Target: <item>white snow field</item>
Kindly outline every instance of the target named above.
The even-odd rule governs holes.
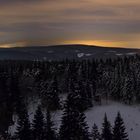
[[[118,111],[120,112],[122,117],[123,117],[127,130],[129,137],[130,140],[140,140],[140,105],[136,105],[130,106],[119,103],[113,102],[109,102],[108,104],[100,106],[93,107],[93,108],[86,112],[87,120],[89,127],[92,128],[94,122],[95,123],[96,123],[100,131],[102,128],[102,124],[105,112],[107,114],[108,120],[112,123],[110,124],[114,125],[114,121]]]
[[[112,127],[114,125],[114,121],[118,111],[120,112],[122,117],[123,117],[127,130],[129,136],[129,140],[140,140],[140,105],[133,105],[131,106],[127,105],[112,101],[109,101],[106,105],[106,103],[101,104],[103,105],[97,105],[85,112],[87,118],[86,119],[87,122],[90,129],[90,131],[92,127],[95,122],[101,132],[103,120],[105,113],[107,114],[108,119],[111,123]],[[62,111],[57,111],[52,114],[52,118],[55,124],[56,129],[58,130],[60,126],[61,122],[61,118],[63,113]],[[37,105],[33,104],[35,105],[31,104],[34,106],[30,106],[28,112],[29,110],[30,121],[32,122],[34,112],[35,112]],[[9,133],[10,131],[13,136],[16,129],[16,115],[14,118],[15,123],[13,126],[9,127]]]
[[[89,110],[85,112],[87,118],[86,119],[87,122],[90,129],[90,131],[94,123],[96,123],[100,131],[102,130],[102,125],[105,113],[107,114],[108,119],[111,123],[112,126],[114,126],[114,121],[116,116],[119,110],[119,112],[120,112],[123,119],[124,119],[125,125],[127,129],[125,130],[127,131],[129,136],[129,140],[140,140],[140,105],[133,105],[131,106],[127,105],[112,101],[109,101],[108,104],[98,105],[100,106],[95,106]],[[58,111],[58,112],[53,114],[53,119],[56,125],[57,130],[58,129],[61,123],[61,117],[62,111]]]

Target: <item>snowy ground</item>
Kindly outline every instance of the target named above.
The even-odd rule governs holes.
[[[114,124],[114,121],[118,111],[120,111],[121,114],[124,120],[125,124],[127,128],[127,131],[129,135],[129,139],[132,140],[139,140],[140,138],[140,105],[136,105],[130,106],[123,104],[111,101],[107,104],[105,104],[100,106],[96,106],[87,111],[86,112],[87,121],[91,131],[91,129],[94,123],[96,123],[98,126],[100,131],[102,129],[102,125],[105,112],[106,113],[113,127]],[[53,114],[53,118],[55,122],[57,128],[59,128],[61,121],[61,116],[62,112],[58,111],[57,113]]]
[[[127,131],[129,134],[129,136],[130,140],[139,140],[140,138],[140,106],[138,105],[134,106],[130,106],[119,103],[114,102],[110,102],[108,105],[100,106],[95,107],[86,112],[87,120],[88,124],[90,128],[94,125],[92,124],[95,123],[99,126],[100,131],[102,127],[102,124],[105,112],[107,114],[108,118],[111,122],[112,125],[114,125],[114,121],[118,111],[120,111],[121,114],[124,119],[125,124],[127,129]]]
[[[90,130],[95,122],[98,126],[101,131],[103,119],[104,118],[104,114],[106,113],[113,127],[114,123],[114,121],[118,111],[120,111],[121,114],[124,119],[124,120],[130,140],[139,140],[140,136],[140,105],[136,105],[130,106],[123,104],[111,101],[107,103],[109,104],[104,104],[100,106],[95,106],[89,110],[85,112],[87,119],[88,124],[90,128]],[[53,121],[54,120],[56,128],[58,129],[59,128],[61,123],[62,111],[58,111],[52,114]],[[33,119],[34,110],[35,110],[34,106],[29,109],[30,119],[32,118]],[[14,128],[15,130],[15,126],[12,126],[11,129]]]

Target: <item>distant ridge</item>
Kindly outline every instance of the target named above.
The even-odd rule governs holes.
[[[137,54],[140,54],[140,49],[126,48],[119,48],[115,47],[115,48],[92,45],[73,44],[70,44],[66,45],[61,45],[43,46],[30,46],[22,47],[4,48],[0,48],[0,60],[10,59],[11,60],[54,60],[67,59],[65,58],[72,59],[80,59],[105,58],[110,58],[108,57],[114,58],[120,56],[129,56]]]

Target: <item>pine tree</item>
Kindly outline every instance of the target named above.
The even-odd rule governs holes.
[[[103,124],[102,135],[102,139],[105,140],[112,140],[112,135],[110,122],[108,120],[106,114],[105,115]]]
[[[7,83],[8,79],[8,75],[6,74],[1,74],[0,77],[0,133],[3,135],[5,135],[5,133],[8,129],[10,123],[12,123],[13,108],[11,104],[12,104],[11,96],[8,90],[8,85]]]
[[[91,134],[92,140],[101,140],[101,138],[100,134],[98,130],[98,128],[96,124],[94,124],[92,128],[92,130]]]
[[[72,94],[69,94],[66,102],[63,115],[62,120],[62,121],[59,134],[60,134],[60,139],[63,140],[89,140],[89,136],[87,122],[86,124],[85,118],[86,118],[84,114],[84,113],[79,112],[76,107],[75,107],[72,105],[74,101],[74,98]]]
[[[20,96],[19,82],[19,80],[18,75],[14,75],[12,72],[11,75],[9,82],[9,92],[11,96],[11,98],[12,104],[11,104],[13,107],[14,111],[18,112],[18,111],[17,107],[20,105],[18,105],[20,98],[21,94]]]
[[[113,129],[113,140],[128,140],[128,136],[126,132],[125,131],[125,126],[122,118],[119,112],[118,113],[115,121],[115,125]]]
[[[114,75],[114,79],[112,79],[113,81],[112,98],[113,96],[115,100],[121,100],[123,96],[122,95],[123,82],[122,81],[123,78],[122,78],[120,70],[121,71],[120,69],[120,65],[117,65],[115,68]]]
[[[140,72],[138,71],[136,79],[135,77],[136,81],[136,90],[135,88],[136,92],[136,100],[139,101],[140,101]]]
[[[46,115],[46,120],[45,133],[45,139],[48,140],[56,140],[57,138],[56,139],[56,134],[53,122],[51,119],[51,115],[49,110],[48,108]]]
[[[69,89],[70,87],[69,91],[70,95],[71,93],[74,99],[73,104],[70,104],[76,107],[77,109],[77,110],[81,111],[81,112],[86,110],[89,106],[92,106],[92,104],[91,100],[89,100],[87,91],[86,93],[85,90],[86,90],[85,87],[87,86],[83,85],[84,84],[80,81],[75,81],[72,79],[71,78]]]
[[[22,105],[22,108],[19,109],[21,110],[17,113],[19,113],[18,116],[18,120],[16,132],[16,137],[21,140],[28,140],[26,139],[31,140],[31,132],[29,118],[26,107],[24,106],[26,105]]]
[[[133,100],[134,96],[134,85],[133,78],[131,73],[130,73],[126,75],[125,78],[124,82],[123,95],[123,101],[126,103],[131,104]]]
[[[43,105],[51,110],[55,110],[60,108],[60,102],[59,95],[60,91],[58,87],[58,84],[57,79],[58,78],[54,77],[51,83],[49,83],[47,87],[44,87],[42,92],[43,96],[42,101],[43,99]]]
[[[94,91],[95,89],[93,89],[93,87],[94,86],[92,81],[92,85],[91,82],[89,80],[87,80],[85,85],[85,93],[82,94],[86,94],[87,106],[92,107],[93,106],[92,99],[93,99],[93,95],[95,95]],[[95,88],[95,87],[94,88]]]
[[[41,108],[39,105],[34,116],[34,118],[32,126],[33,126],[33,131],[32,129],[33,133],[33,139],[36,140],[43,140],[44,138],[44,129],[45,125],[44,120],[44,116],[41,110]]]

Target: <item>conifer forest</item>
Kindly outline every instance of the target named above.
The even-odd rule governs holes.
[[[124,122],[125,120],[119,111],[115,114],[115,118],[112,124],[106,113],[102,116],[101,129],[99,129],[97,124],[92,119],[92,127],[90,130],[86,118],[85,112],[91,108],[96,108],[96,106],[102,106],[110,101],[118,102],[130,106],[140,103],[140,55],[135,55],[137,56],[121,57],[113,59],[108,59],[104,60],[100,59],[84,60],[67,60],[69,59],[58,61],[20,61],[4,60],[0,61],[0,139],[3,140],[128,140],[129,136],[126,125]],[[61,121],[57,129],[55,125],[52,114],[59,111],[62,111],[61,117]],[[29,113],[29,105],[31,109],[34,100],[36,105],[33,115]],[[14,126],[13,134],[11,131],[10,126]],[[17,119],[13,119],[15,115]]]

